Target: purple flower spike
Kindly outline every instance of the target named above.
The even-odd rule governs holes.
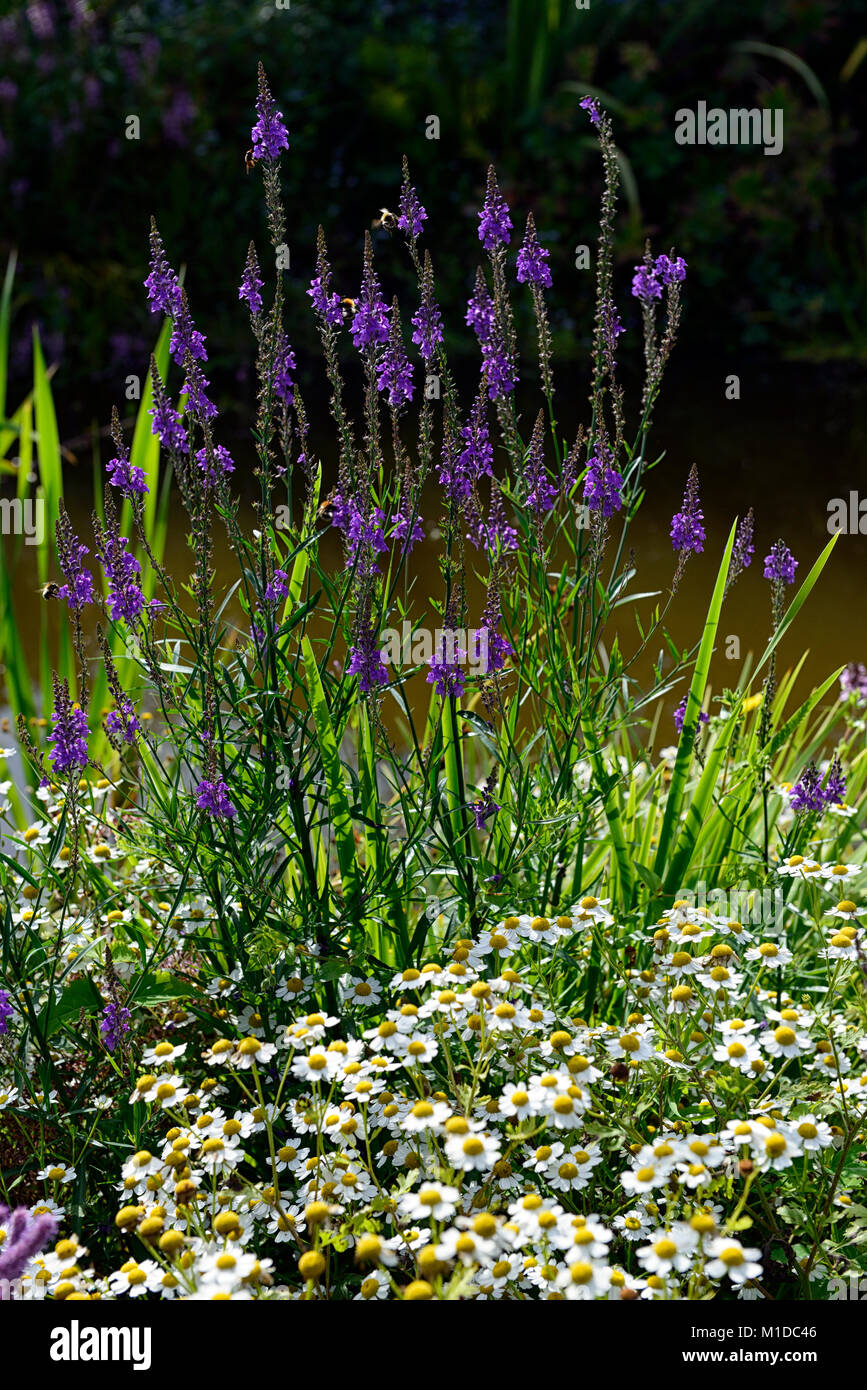
[[[680,704],[674,712],[673,721],[678,734],[682,734],[686,714],[688,699],[688,695],[685,695]],[[709,723],[709,716],[706,712],[700,711],[698,719],[699,724],[705,724]]]
[[[252,315],[256,317],[261,311],[263,303],[261,292],[264,283],[259,275],[259,265],[254,246],[251,241],[249,248],[243,276],[238,293],[239,300],[246,302]]]
[[[237,815],[237,810],[229,797],[227,784],[222,780],[213,781],[208,779],[203,779],[196,792],[196,806],[214,818],[223,820],[232,818]]]
[[[414,242],[420,234],[424,223],[427,219],[427,212],[420,203],[415,188],[410,184],[408,164],[405,155],[403,161],[403,179],[399,207],[399,215],[397,221],[398,228],[408,236],[410,240]]]
[[[88,725],[85,713],[78,705],[73,705],[67,680],[60,682],[53,673],[54,708],[52,715],[53,727],[49,745],[53,745],[50,757],[55,773],[60,775],[82,769],[88,765]]]
[[[703,513],[699,501],[697,468],[693,464],[689,475],[681,509],[672,519],[670,534],[674,550],[684,555],[690,552],[702,553],[706,535],[703,525]]]
[[[533,216],[531,212],[527,219],[525,237],[517,258],[517,279],[519,283],[529,283],[547,288],[551,287],[552,282],[550,269],[547,264],[550,253],[539,245]]]
[[[100,1026],[100,1035],[106,1048],[110,1052],[114,1052],[120,1043],[124,1035],[130,1031],[130,1025],[131,1013],[129,1009],[110,1001],[102,1011]]]
[[[359,693],[369,694],[378,687],[388,684],[388,675],[378,644],[377,634],[371,623],[366,623],[359,632],[356,643],[350,647],[347,675],[359,675]]]
[[[508,245],[513,225],[509,215],[509,209],[499,189],[494,168],[489,166],[486,199],[479,217],[479,238],[486,250],[491,251],[500,245]]]
[[[772,547],[764,562],[764,577],[774,583],[783,584],[793,584],[795,577],[795,571],[798,565],[787,545],[780,539]]]
[[[466,657],[466,653],[459,649],[454,632],[450,630],[444,634],[439,651],[435,652],[429,663],[430,667],[426,682],[434,685],[437,692],[443,699],[452,696],[460,698],[465,691],[466,680],[462,664]]]
[[[610,464],[610,451],[601,441],[597,446],[597,452],[588,461],[583,494],[588,510],[600,512],[603,518],[608,518],[623,507],[623,477]]]
[[[279,158],[281,151],[289,148],[288,132],[269,88],[264,68],[260,61],[258,68],[258,92],[256,104],[257,120],[251,132],[253,155],[255,160],[267,159],[272,161]]]

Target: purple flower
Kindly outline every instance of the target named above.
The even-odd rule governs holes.
[[[239,300],[245,301],[254,317],[261,312],[263,302],[261,292],[264,283],[259,274],[259,266],[253,243],[251,242],[249,248],[244,271],[238,294]]]
[[[370,622],[361,626],[356,642],[350,647],[347,674],[359,676],[359,692],[366,695],[379,686],[388,684],[388,676],[378,644],[377,633]]]
[[[678,734],[682,734],[686,714],[688,699],[686,694],[680,704],[674,712],[673,721]],[[700,711],[698,718],[699,724],[705,724],[709,723],[709,716],[705,711]]]
[[[209,815],[218,819],[228,819],[237,815],[237,811],[228,794],[228,787],[225,781],[219,779],[215,781],[203,779],[196,792],[196,804],[199,809],[204,811]]]
[[[306,292],[312,301],[315,312],[329,324],[340,327],[343,323],[343,307],[339,296],[335,293],[330,291],[322,276],[316,276],[311,280],[310,287]]]
[[[196,452],[195,459],[207,485],[214,488],[223,478],[234,472],[234,463],[227,449],[221,445],[211,445],[211,447],[204,446]]]
[[[508,656],[514,655],[514,648],[507,638],[499,631],[495,619],[496,615],[486,614],[487,624],[478,630],[473,636],[474,648],[473,657],[476,664],[485,656],[484,675],[490,675],[503,669]]]
[[[547,264],[550,253],[539,245],[532,211],[528,216],[524,241],[517,257],[517,279],[519,283],[529,283],[550,288],[552,283],[550,270]]]
[[[157,437],[165,448],[182,453],[187,453],[189,446],[188,436],[180,416],[162,390],[162,382],[158,394],[156,382],[158,378],[153,376],[155,405],[148,410],[152,418],[151,433]]]
[[[486,787],[480,796],[471,806],[477,830],[482,831],[486,829],[486,822],[491,817],[502,807],[494,801],[490,791]]]
[[[425,535],[422,518],[418,515],[412,516],[412,508],[408,508],[405,514],[403,510],[395,512],[392,518],[392,528],[389,534],[390,539],[402,545],[406,552],[408,554],[416,543],[424,539]],[[412,518],[412,527],[410,531],[410,522]]]
[[[355,347],[359,350],[386,343],[389,337],[389,310],[383,299],[378,279],[374,269],[372,247],[368,233],[365,242],[364,269],[361,289],[356,305],[350,330]]]
[[[33,1257],[39,1253],[57,1233],[57,1220],[50,1212],[33,1216],[26,1207],[10,1208],[0,1204],[0,1225],[6,1234],[0,1249],[0,1296],[6,1300],[9,1284],[20,1277]]]
[[[106,1049],[110,1052],[114,1052],[125,1034],[130,1031],[130,1025],[131,1013],[129,1009],[110,1001],[103,1009],[100,1024],[100,1034]]]
[[[672,517],[670,534],[674,550],[685,555],[690,552],[702,553],[706,535],[703,525],[703,514],[699,500],[697,467],[693,465],[689,474],[681,510]]]
[[[477,273],[474,293],[468,301],[465,322],[472,327],[480,344],[484,344],[492,335],[496,321],[494,301],[488,290],[481,269]]]
[[[251,137],[254,160],[264,159],[277,160],[282,150],[289,148],[288,132],[283,122],[282,113],[276,109],[276,104],[270,91],[263,66],[260,61],[258,68],[258,92],[256,104],[257,120],[251,132]]]
[[[492,493],[488,513],[487,523],[483,522],[479,515],[469,537],[477,547],[484,547],[490,555],[494,555],[499,551],[506,552],[516,550],[518,542],[517,530],[508,523],[502,497],[496,486]]]
[[[427,214],[424,208],[420,203],[415,188],[409,183],[409,173],[407,160],[404,156],[403,163],[403,179],[399,205],[398,227],[414,242],[422,231],[423,224],[427,219]]]
[[[778,584],[793,584],[795,577],[795,571],[798,565],[784,541],[779,540],[772,546],[771,550],[764,560],[764,578]]]
[[[181,291],[180,306],[173,322],[173,330],[170,340],[170,354],[175,362],[183,366],[188,355],[197,361],[208,361],[204,335],[196,329],[189,310],[186,295]]]
[[[354,497],[345,498],[338,493],[333,502],[333,525],[343,532],[350,558],[353,562],[361,548],[370,547],[374,554],[383,554],[389,550],[384,534],[385,515],[381,507],[375,507],[369,517],[365,517]]]
[[[459,453],[455,447],[448,448],[444,442],[439,468],[439,481],[450,501],[457,503],[467,502],[477,481],[483,476],[492,476],[493,448],[490,442],[486,415],[484,394],[480,393],[476,398],[468,424],[460,429],[460,437],[464,446]]]
[[[455,633],[449,629],[443,636],[438,653],[434,653],[429,663],[430,669],[426,679],[426,683],[433,684],[438,694],[443,698],[451,696],[458,698],[462,696],[465,690],[466,680],[462,665],[467,655],[458,647]]]
[[[9,1030],[9,1020],[12,1016],[14,1011],[11,1003],[9,994],[4,990],[0,988],[0,1036],[8,1034]]]
[[[150,236],[151,259],[149,273],[144,283],[147,290],[150,311],[163,313],[174,319],[180,310],[181,300],[181,289],[176,275],[170,267],[154,220],[152,218]]]
[[[122,449],[117,457],[108,461],[107,470],[110,483],[119,489],[123,497],[131,501],[137,497],[149,492],[144,472],[140,467],[131,465],[128,450]]]
[[[105,532],[102,547],[98,553],[103,570],[110,584],[108,599],[111,616],[114,620],[124,618],[130,625],[135,623],[146,603],[138,582],[140,567],[138,560],[126,550],[129,540],[116,534]]]
[[[205,389],[209,384],[197,362],[191,357],[186,364],[186,377],[181,393],[186,395],[193,413],[203,420],[212,419],[217,415],[217,408],[206,394]]]
[[[428,363],[433,356],[437,346],[443,342],[442,316],[433,294],[433,271],[429,254],[426,254],[421,286],[421,304],[411,321],[413,327],[412,340],[419,348],[424,361]]]
[[[588,95],[581,99],[579,103],[580,108],[587,111],[591,121],[594,126],[599,126],[601,119],[601,114],[598,102],[595,98]]]
[[[841,697],[849,697],[854,696],[859,704],[867,703],[867,667],[862,663],[853,663],[848,663],[841,675],[840,679]]]
[[[488,395],[491,400],[499,399],[513,391],[517,383],[517,374],[514,362],[502,336],[497,324],[488,339],[482,342],[482,370],[487,382]]]
[[[124,695],[120,700],[116,710],[112,711],[106,716],[105,725],[107,731],[128,744],[134,743],[136,733],[141,732],[141,725],[136,714],[134,705],[131,699]]]
[[[738,526],[732,552],[732,569],[739,573],[750,565],[754,552],[753,536],[754,528],[754,516],[751,508]]]
[[[73,705],[70,695],[68,683],[65,678],[61,684],[55,673],[52,678],[54,697],[54,707],[52,715],[53,728],[49,744],[52,749],[50,757],[55,773],[60,775],[82,769],[88,765],[88,725],[85,713],[77,704]]]
[[[610,452],[601,441],[597,447],[597,452],[588,461],[583,494],[586,505],[592,511],[599,511],[603,518],[608,518],[623,507],[623,479],[619,472],[610,465]]]
[[[499,245],[508,245],[512,228],[508,207],[499,189],[494,168],[489,166],[486,197],[482,210],[479,215],[479,238],[486,250],[492,251]]]
[[[296,360],[285,334],[281,331],[278,346],[273,365],[273,390],[278,399],[290,405],[294,402],[294,383],[292,375],[296,367]]]
[[[411,401],[413,393],[412,367],[407,357],[403,346],[397,300],[392,305],[389,343],[379,359],[377,370],[377,390],[386,392],[389,406],[396,409],[406,402]]]
[[[675,282],[682,282],[686,279],[687,263],[680,257],[673,259],[663,254],[649,264],[643,264],[635,268],[632,286],[632,295],[648,303],[655,299],[661,299],[664,287]]]
[[[281,569],[277,568],[265,589],[264,594],[265,603],[275,604],[285,598],[289,585],[288,575]]]
[[[92,575],[82,565],[83,557],[90,553],[88,547],[79,542],[73,531],[66,512],[64,508],[60,513],[56,528],[58,561],[66,583],[58,589],[58,598],[66,601],[73,611],[80,611],[83,606],[96,601]]]
[[[557,498],[559,489],[551,482],[545,466],[543,446],[544,436],[544,419],[541,410],[535,424],[527,456],[527,506],[538,517],[548,512]]]
[[[789,794],[791,807],[798,814],[805,814],[811,812],[819,813],[831,805],[840,803],[845,799],[846,789],[846,781],[838,760],[835,755],[824,781],[816,765],[811,762],[790,790]]]

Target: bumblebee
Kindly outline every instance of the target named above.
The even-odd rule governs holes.
[[[397,218],[395,214],[385,207],[381,207],[379,217],[373,220],[372,225],[374,229],[384,229],[391,235],[397,227]]]
[[[59,585],[52,581],[47,583],[38,590],[45,601],[50,601],[58,598],[60,590]]]
[[[343,312],[344,322],[348,326],[351,322],[357,309],[357,302],[354,298],[344,297],[341,302]]]
[[[254,156],[253,148],[252,147],[245,153],[245,168],[247,173],[254,169],[258,161]]]
[[[330,526],[333,522],[337,489],[333,487],[331,491],[328,495],[320,504],[317,510],[316,519],[317,526]]]

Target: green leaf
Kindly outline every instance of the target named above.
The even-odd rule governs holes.
[[[39,1027],[44,1037],[49,1038],[68,1022],[77,1018],[81,1011],[91,1014],[102,1008],[104,1002],[90,976],[83,976],[71,983],[58,1001],[48,1005],[39,1018]]]

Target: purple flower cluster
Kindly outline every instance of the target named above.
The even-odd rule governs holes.
[[[795,577],[795,571],[798,565],[787,545],[780,539],[772,546],[771,550],[764,560],[764,577],[774,583],[781,584],[793,584]]]
[[[493,334],[496,319],[494,301],[488,290],[482,272],[478,271],[474,293],[468,301],[465,322],[473,329],[480,344],[483,345]]]
[[[283,600],[288,592],[289,582],[288,576],[284,570],[278,568],[273,571],[272,577],[266,587],[264,593],[265,602],[271,605]]]
[[[444,340],[441,312],[433,294],[433,272],[429,255],[426,255],[421,285],[421,305],[411,320],[413,329],[412,340],[418,347],[425,362],[429,362],[437,348]]]
[[[395,299],[392,309],[389,342],[379,359],[377,366],[377,389],[381,392],[385,392],[390,407],[397,409],[404,403],[411,401],[413,393],[413,370],[404,350],[401,334],[398,307]]]
[[[333,502],[333,525],[343,532],[350,558],[353,562],[362,547],[370,547],[374,554],[382,554],[387,552],[388,548],[384,533],[385,513],[380,507],[374,507],[369,516],[365,516],[355,498],[351,496],[345,498],[338,493]]]
[[[372,264],[372,259],[367,256],[361,290],[350,329],[355,347],[359,350],[386,343],[389,337],[389,309],[383,299],[379,283]]]
[[[274,393],[278,399],[289,405],[293,404],[294,398],[294,385],[293,374],[296,368],[296,360],[285,333],[281,332],[273,365],[273,376],[272,380]]]
[[[399,205],[399,213],[397,221],[398,228],[408,236],[411,241],[415,241],[421,233],[423,224],[427,219],[427,214],[418,197],[415,188],[410,184],[408,166],[404,158],[403,165],[403,180]]]
[[[423,520],[418,514],[412,515],[412,509],[408,508],[405,512],[401,509],[394,513],[392,519],[392,528],[389,535],[392,540],[403,546],[407,554],[411,551],[414,545],[425,538]],[[410,530],[410,520],[413,524]]]
[[[251,137],[254,159],[277,160],[282,150],[289,148],[288,132],[268,86],[263,64],[259,63],[258,72],[258,92],[256,104],[257,120],[251,131]]]
[[[496,487],[492,493],[489,507],[487,524],[483,520],[479,514],[468,538],[478,547],[484,547],[489,554],[494,555],[499,551],[505,553],[516,549],[518,542],[517,530],[509,524],[500,492]]]
[[[204,446],[195,452],[195,460],[207,486],[214,487],[223,479],[234,471],[234,463],[227,449],[221,445]]]
[[[664,287],[675,282],[682,282],[686,279],[687,264],[683,258],[679,257],[673,259],[663,253],[649,264],[642,264],[635,268],[632,285],[632,295],[646,302],[661,299]]]
[[[67,602],[72,611],[80,611],[83,606],[96,601],[92,575],[89,571],[83,568],[83,557],[90,553],[88,547],[79,542],[72,529],[65,511],[62,511],[57,526],[57,542],[58,560],[65,582],[58,591],[58,598]]]
[[[493,448],[490,442],[486,417],[484,396],[480,394],[475,400],[468,424],[460,428],[460,437],[464,447],[459,450],[444,443],[439,466],[439,481],[450,501],[460,504],[468,501],[478,480],[483,476],[492,476]]]
[[[111,617],[115,620],[122,618],[132,625],[137,621],[146,602],[138,581],[140,566],[138,560],[127,551],[128,539],[115,534],[105,533],[99,558],[110,586],[108,600]]]
[[[259,274],[259,266],[253,243],[251,241],[248,253],[244,271],[238,294],[239,300],[246,302],[251,313],[255,317],[261,312],[263,301],[261,293],[264,283]]]
[[[118,451],[118,457],[110,460],[107,465],[108,476],[110,483],[118,489],[123,497],[130,501],[149,492],[144,472],[139,466],[131,464],[129,451],[122,447]]]
[[[124,1035],[130,1031],[131,1012],[128,1008],[121,1006],[114,1002],[109,1002],[102,1011],[100,1023],[100,1035],[104,1045],[109,1052],[114,1052],[120,1043]]]
[[[845,800],[846,790],[846,781],[838,760],[835,755],[824,780],[815,764],[811,762],[790,790],[789,794],[791,807],[798,815],[813,812],[820,813],[830,806],[841,803]]]
[[[53,679],[54,705],[52,716],[53,729],[49,744],[52,749],[50,757],[55,773],[60,775],[82,769],[88,765],[88,723],[84,711],[72,702],[67,681],[60,682],[55,675]]]
[[[486,662],[484,674],[490,675],[503,669],[508,656],[514,655],[514,648],[511,643],[498,629],[497,625],[487,625],[478,630],[474,635],[474,661],[478,664],[486,645]]]
[[[152,218],[151,224],[150,239],[151,256],[149,273],[144,283],[147,290],[150,312],[155,313],[162,313],[173,319],[178,315],[181,305],[181,289],[176,276],[169,263],[155,223]]]
[[[623,490],[624,482],[622,476],[610,463],[610,453],[606,446],[600,442],[594,455],[588,460],[583,492],[584,500],[589,510],[599,512],[603,518],[608,518],[623,507]]]
[[[135,707],[131,699],[124,695],[120,700],[118,707],[107,715],[105,721],[106,731],[130,745],[134,742],[136,734],[141,731],[141,724],[136,714]]]
[[[486,197],[482,210],[479,215],[479,238],[486,250],[491,251],[500,245],[508,245],[513,225],[510,218],[508,206],[499,189],[494,168],[489,166]]]
[[[688,699],[688,695],[685,695],[674,713],[673,720],[678,736],[682,733],[686,715]],[[709,716],[705,711],[700,711],[698,718],[698,724],[705,724],[709,723]]]
[[[370,622],[360,628],[355,644],[350,647],[347,674],[359,676],[359,691],[363,694],[368,694],[376,688],[388,684],[388,675],[378,644],[377,633]]]
[[[672,518],[670,534],[674,550],[684,555],[690,552],[702,553],[706,535],[703,524],[703,513],[699,501],[697,468],[693,464],[689,475],[681,509]]]
[[[229,790],[227,784],[221,779],[216,780],[202,779],[196,793],[196,806],[214,818],[224,820],[234,817],[238,812],[229,797]]]
[[[599,126],[601,119],[601,113],[598,102],[595,98],[588,95],[581,99],[579,103],[580,108],[587,111],[591,121],[594,126]]]
[[[11,1003],[9,994],[4,990],[0,989],[0,1036],[8,1034],[9,1030],[9,1020],[13,1014],[13,1008]]]
[[[494,801],[490,792],[485,788],[481,795],[471,806],[474,817],[476,829],[482,831],[486,829],[486,821],[502,808]]]
[[[7,1295],[7,1285],[20,1277],[33,1257],[39,1253],[57,1233],[57,1219],[50,1213],[32,1214],[25,1206],[11,1209],[0,1203],[0,1226],[4,1230],[5,1236],[0,1249],[0,1297],[5,1299]]]
[[[430,669],[426,678],[426,683],[434,685],[436,691],[443,699],[452,696],[459,698],[463,695],[466,685],[466,679],[462,664],[466,658],[466,653],[459,649],[454,633],[450,632],[444,635],[439,652],[435,652],[429,663]]]
[[[543,442],[544,438],[544,423],[541,411],[534,428],[527,456],[527,492],[526,503],[529,509],[538,517],[549,511],[558,495],[559,489],[549,478],[544,460]]]
[[[323,276],[318,275],[311,280],[310,287],[306,292],[312,301],[314,311],[328,324],[339,327],[343,325],[343,307],[339,296],[336,292],[331,292]]]
[[[531,212],[527,219],[525,237],[517,258],[517,279],[519,283],[529,283],[547,288],[551,287],[552,282],[550,270],[547,264],[550,253],[539,245],[533,216]]]

